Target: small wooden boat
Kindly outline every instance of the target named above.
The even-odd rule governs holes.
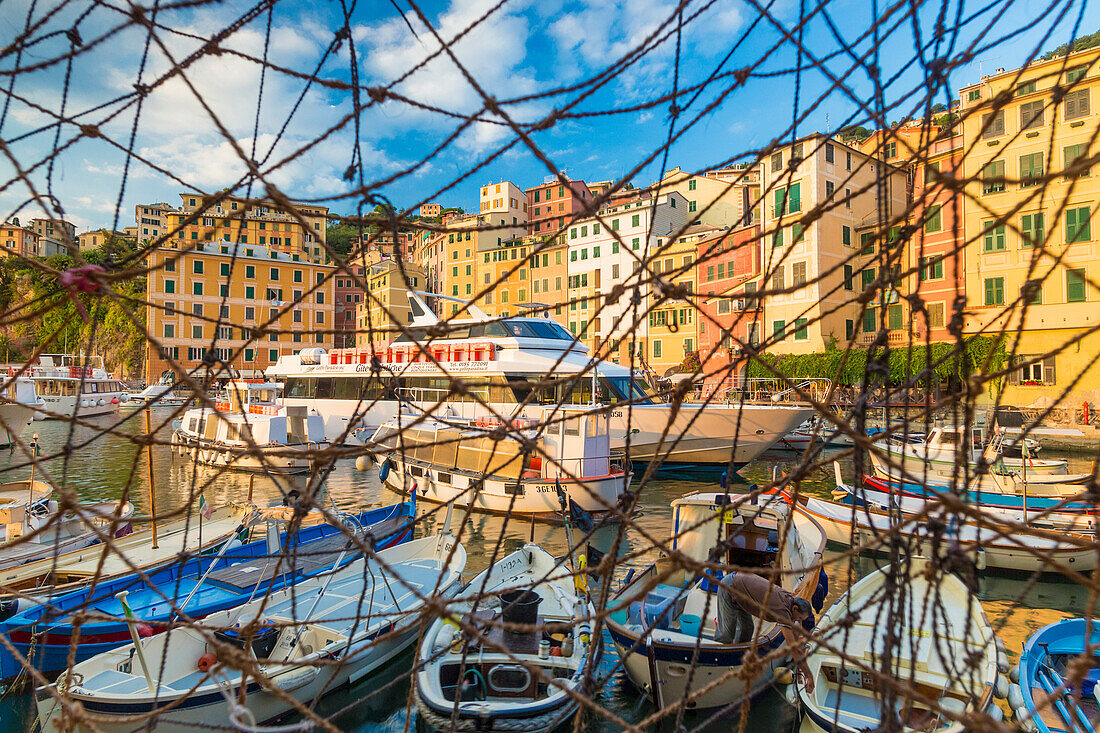
[[[0,619],[41,602],[51,596],[70,591],[94,578],[101,582],[132,573],[136,570],[145,571],[178,561],[180,557],[209,551],[218,547],[254,522],[256,514],[255,506],[248,504],[216,509],[208,519],[197,516],[159,524],[157,534],[157,547],[152,547],[152,529],[140,530],[107,544],[100,543],[0,571],[0,606],[6,610],[0,613]]]
[[[945,571],[936,572],[924,558],[909,556],[892,593],[887,590],[892,568],[878,569],[855,584],[823,614],[816,627],[822,643],[806,660],[815,681],[813,694],[799,687],[799,700],[804,714],[800,733],[858,733],[897,725],[898,731],[960,733],[966,729],[964,716],[992,713],[996,689],[1004,696],[1008,682],[998,673],[999,653],[993,631],[978,601],[959,578]],[[898,684],[898,695],[886,697],[889,683],[880,679],[885,656]],[[887,646],[892,634],[897,643]],[[894,700],[888,708],[885,699]]]
[[[948,486],[918,483],[911,481],[893,481],[865,474],[862,486],[858,489],[838,481],[838,495],[848,496],[857,502],[865,502],[882,509],[895,508],[907,513],[920,513],[929,502],[941,502],[949,495],[972,504],[993,520],[1023,523],[1050,529],[1069,529],[1082,532],[1092,531],[1096,524],[1096,506],[1084,500],[1045,495],[1040,491],[1036,496],[1029,492],[1017,495],[977,490],[954,491]],[[1075,495],[1083,495],[1084,487],[1078,486]]]
[[[1025,731],[1044,733],[1094,733],[1100,722],[1100,701],[1098,685],[1100,681],[1100,621],[1081,618],[1072,618],[1053,623],[1034,633],[1026,642],[1018,665],[1010,671],[1014,682],[1009,686],[1008,701],[1017,723]]]
[[[288,406],[277,404],[282,385],[271,383],[232,382],[227,386],[227,399],[216,401],[214,411],[204,406],[189,409],[174,425],[174,442],[178,451],[202,464],[263,473],[294,474],[309,471],[315,459],[315,454],[329,446],[325,439],[323,418],[315,411],[303,406]]]
[[[144,727],[153,711],[156,730],[193,733],[197,726],[231,723],[261,725],[294,710],[292,700],[306,705],[341,686],[358,681],[415,643],[420,629],[420,613],[429,597],[452,597],[460,586],[467,553],[450,534],[439,534],[379,551],[376,557],[359,558],[337,570],[327,570],[292,587],[265,594],[243,605],[207,615],[199,627],[183,626],[139,640],[141,655],[132,643],[78,663],[54,684],[36,689],[37,706],[44,731],[67,722],[59,698],[80,706],[83,715],[100,731],[121,733]],[[242,652],[248,657],[248,678],[235,662]]]
[[[418,496],[437,503],[454,502],[457,506],[493,513],[523,515],[551,521],[561,520],[561,492],[590,514],[605,515],[618,506],[619,499],[632,477],[610,453],[609,416],[583,409],[544,409],[543,421],[516,417],[506,432],[495,417],[470,420],[451,418],[437,420],[420,417],[398,417],[382,425],[371,440],[379,451],[387,454],[378,471],[385,486],[404,494],[416,487]],[[538,445],[536,451],[526,451],[516,432]]]
[[[950,552],[968,557],[978,569],[995,568],[1012,571],[1058,573],[1068,570],[1083,572],[1095,569],[1100,565],[1092,536],[1062,530],[1050,531],[1037,527],[1021,530],[999,523],[991,518],[985,518],[980,525],[964,522],[937,502],[928,502],[925,516],[907,515],[898,511],[889,512],[867,505],[833,502],[802,494],[798,498],[799,507],[819,522],[832,543],[857,547],[867,553],[886,552],[890,548],[887,539],[895,532],[906,538],[910,552],[932,557]],[[851,486],[844,484],[837,469],[838,488],[849,494],[856,495]],[[792,496],[784,494],[789,502]]]
[[[537,546],[530,543],[475,577],[465,588],[471,599],[449,606],[447,618],[437,619],[423,636],[418,655],[419,669],[415,681],[417,705],[421,718],[438,731],[526,731],[532,733],[551,731],[578,710],[577,696],[590,693],[587,684],[601,657],[590,653],[589,625],[596,612],[584,595],[577,592],[571,570]],[[532,628],[524,631],[506,629],[503,624],[526,624]],[[477,633],[463,631],[472,626]],[[453,620],[461,618],[461,628]]]
[[[1025,458],[1015,458],[1006,455],[1005,437],[999,430],[994,432],[987,446],[983,427],[971,427],[969,440],[964,426],[949,425],[933,428],[923,440],[916,442],[907,437],[899,439],[892,436],[879,441],[875,444],[888,458],[891,465],[913,475],[954,476],[964,464],[976,465],[984,453],[992,471],[1006,475],[1012,474],[1025,475],[1032,480],[1041,481],[1046,477],[1062,477],[1051,482],[1072,483],[1068,475],[1068,461],[1063,459],[1037,459],[1032,452]],[[1038,444],[1031,440],[1027,447],[1038,452]]]
[[[411,537],[415,506],[412,501],[344,516],[344,527],[327,524],[303,527],[291,535],[279,531],[279,524],[269,522],[265,538],[242,545],[227,543],[217,555],[194,556],[143,575],[130,574],[51,598],[48,604],[30,608],[0,622],[0,634],[4,634],[19,655],[26,658],[44,674],[54,674],[66,667],[71,653],[78,662],[122,645],[130,636],[118,594],[127,591],[134,617],[153,629],[165,627],[182,607],[191,618],[237,607],[261,591],[276,591],[328,571],[338,558],[345,565],[353,560],[353,555],[344,551],[353,544],[347,532],[371,542],[379,549],[400,544]],[[5,644],[0,650],[0,679],[16,676],[25,666]],[[80,622],[78,631],[72,614],[78,610],[112,619]],[[72,644],[78,632],[79,645]]]
[[[660,561],[628,581],[609,603],[608,629],[630,680],[660,707],[681,703],[693,708],[720,708],[752,696],[769,683],[786,660],[777,656],[763,661],[764,652],[784,645],[781,626],[755,618],[754,642],[722,644],[714,640],[717,627],[716,588],[707,577],[689,577]],[[711,561],[742,570],[751,569],[765,575],[778,572],[778,583],[796,596],[815,601],[819,610],[828,585],[820,565],[826,534],[818,522],[800,507],[793,508],[775,496],[758,505],[736,495],[695,492],[674,501],[673,549],[699,561]],[[752,655],[755,674],[747,680],[742,677],[742,661]],[[727,548],[720,557],[713,556],[715,547]]]
[[[133,531],[129,521],[135,511],[132,503],[112,501],[83,503],[75,510],[60,512],[57,501],[46,498],[34,503],[7,505],[0,513],[0,570],[17,566],[87,547],[102,540],[105,536],[124,537]]]

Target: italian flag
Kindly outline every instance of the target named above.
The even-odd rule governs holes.
[[[212,507],[206,502],[204,494],[200,494],[199,507],[199,512],[205,519],[209,520],[213,513]]]

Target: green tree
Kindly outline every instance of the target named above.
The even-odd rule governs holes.
[[[1079,37],[1071,43],[1064,43],[1049,51],[1040,56],[1040,60],[1048,60],[1059,57],[1068,55],[1072,53],[1100,46],[1100,29],[1094,33]]]

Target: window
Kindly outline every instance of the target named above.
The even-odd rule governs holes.
[[[785,266],[779,265],[775,270],[773,274],[772,283],[773,287],[780,290],[785,288]]]
[[[1091,239],[1089,216],[1090,216],[1090,207],[1086,207],[1066,208],[1066,223],[1065,240],[1067,244],[1090,241]]]
[[[276,362],[278,359],[278,349],[268,349],[268,361],[272,362]]]
[[[1030,153],[1019,157],[1020,187],[1029,187],[1037,184],[1044,173],[1043,160],[1043,152]]]
[[[771,172],[777,172],[781,171],[783,166],[782,159],[782,152],[777,152],[771,156]]]
[[[632,249],[637,251],[640,247],[640,239],[638,238],[633,238],[632,241]]]
[[[1087,157],[1088,153],[1086,143],[1064,146],[1064,162],[1067,169],[1074,163],[1080,159]],[[1089,174],[1089,169],[1085,168],[1078,173],[1076,177],[1087,177]],[[1073,176],[1066,176],[1068,178]]]
[[[619,264],[612,264],[612,280],[619,280]]]
[[[847,339],[850,340],[853,338],[855,332],[854,323],[851,319],[845,319],[845,334]]]
[[[270,268],[270,280],[275,281],[279,280],[279,272],[278,268]]]
[[[866,333],[871,333],[877,331],[877,310],[874,308],[868,308],[863,315],[862,331]]]
[[[852,168],[852,156],[850,151],[846,151],[846,170],[851,172]]]
[[[1026,214],[1021,217],[1021,247],[1029,247],[1036,246],[1042,243],[1045,233],[1043,213],[1038,211],[1038,213]]]
[[[611,227],[613,231],[618,231],[620,227],[619,226],[619,219],[613,219],[612,222],[612,227]]]
[[[669,195],[668,200],[669,204],[671,208],[676,208],[676,199]]]
[[[852,193],[850,188],[845,188],[844,194],[844,198],[845,208],[851,209],[851,205]]]
[[[993,278],[986,278],[984,282],[984,305],[989,306],[999,306],[1004,305],[1005,301],[1004,290],[1004,277],[995,277]]]
[[[800,242],[804,239],[804,226],[800,223],[795,222],[792,226],[792,242],[796,244]]]
[[[944,261],[943,257],[920,257],[920,271],[919,278],[921,281],[942,279],[944,276]]]
[[[246,286],[245,291],[245,295],[246,299],[255,299],[255,286]]]
[[[807,322],[807,318],[798,318],[794,324],[796,329],[794,336],[794,340],[808,340],[808,330],[806,326]]]
[[[690,179],[688,182],[688,191],[692,191],[696,190],[697,186],[697,181],[694,179]]]
[[[1036,82],[1032,81],[1019,84],[1016,90],[1016,96],[1023,96],[1027,94],[1034,93],[1036,90]]]
[[[163,333],[164,338],[174,338],[175,334],[175,328],[174,324],[169,324],[164,324]]]
[[[1090,113],[1090,101],[1088,88],[1065,93],[1063,105],[1065,119],[1070,120],[1088,116]]]
[[[942,227],[941,214],[941,205],[934,205],[929,207],[925,213],[924,231],[927,233],[933,233],[941,231]]]
[[[203,282],[193,282],[193,295],[203,295]]]
[[[825,161],[828,163],[834,163],[835,150],[834,146],[830,143],[826,143],[824,147],[824,151]]]
[[[984,222],[983,249],[984,252],[1001,252],[1006,250],[1006,245],[1005,228],[1004,224],[996,224],[991,220]]]
[[[593,258],[599,258],[600,256],[600,247],[598,246],[594,246],[593,249]]]
[[[899,330],[903,328],[903,307],[899,304],[889,305],[887,309],[887,327],[891,330]]]
[[[926,305],[928,328],[942,328],[944,325],[944,303],[934,303]]]
[[[825,181],[825,189],[826,197],[830,199],[833,195],[835,190],[835,184],[831,181]]]
[[[866,232],[861,234],[860,238],[861,246],[860,255],[872,255],[874,252],[874,233]]]
[[[197,324],[192,326],[192,339],[203,339],[203,329],[202,325]]]
[[[973,89],[968,92],[968,101],[972,101],[971,102],[980,100],[980,89]]]
[[[982,169],[983,189],[983,194],[989,194],[1003,192],[1006,190],[1004,179],[1005,171],[1005,165],[1003,160],[996,160],[984,165]]]
[[[774,320],[773,323],[773,335],[778,339],[782,339],[786,324],[785,320]]]
[[[842,228],[842,241],[844,245],[851,246],[851,237],[852,231],[850,226],[844,225]]]
[[[714,266],[708,266],[707,271],[707,281],[714,281]]]
[[[633,214],[632,217],[632,226],[637,228],[640,224],[640,214]]]
[[[245,274],[246,278],[255,278],[255,267],[251,265],[246,265],[245,270]]]
[[[1087,300],[1086,293],[1086,269],[1066,269],[1066,299],[1067,303],[1085,302]]]
[[[783,232],[782,228],[778,228],[773,234],[773,247],[778,248],[783,246]]]
[[[252,306],[246,306],[244,313],[244,320],[254,320],[255,316],[255,308]]]
[[[697,202],[694,200],[690,201],[689,202],[689,212],[696,212],[697,210]]]
[[[848,265],[844,265],[844,289],[850,291],[854,289],[853,276],[854,272],[852,266]]]
[[[861,271],[861,285],[863,290],[865,290],[873,284],[875,280],[875,268],[866,268]]]
[[[303,275],[301,270],[293,270],[293,283],[303,283]]]
[[[932,162],[927,164],[926,165],[924,171],[924,182],[926,186],[935,182],[936,177],[940,170],[940,162]]]
[[[1081,65],[1066,70],[1065,75],[1067,84],[1073,84],[1086,76],[1088,65]]]
[[[176,272],[176,265],[175,260],[166,260],[164,264],[164,270],[167,272]]]
[[[1020,117],[1020,129],[1025,130],[1042,127],[1044,123],[1044,108],[1045,104],[1044,100],[1037,100],[1021,104],[1019,109]]]
[[[997,112],[984,114],[982,118],[983,128],[982,135],[983,139],[989,139],[1001,136],[1005,134],[1005,125],[1004,110],[998,110]]]
[[[653,351],[652,355],[654,359],[658,359],[662,358],[662,342],[659,340],[654,340],[652,345],[653,347],[652,351]]]
[[[883,147],[884,155],[884,159],[889,159],[897,156],[897,145],[896,141],[886,143]]]
[[[792,284],[795,286],[805,285],[807,280],[807,266],[806,262],[797,262],[792,264]]]
[[[164,289],[166,294],[171,294],[175,293],[175,282],[172,280],[165,280],[164,285]]]
[[[204,274],[204,264],[202,260],[197,259],[193,261],[193,274]]]

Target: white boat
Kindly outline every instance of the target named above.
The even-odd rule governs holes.
[[[277,404],[281,384],[232,382],[228,385],[226,401],[216,401],[214,410],[201,406],[188,409],[175,425],[174,443],[178,451],[203,464],[249,471],[288,474],[301,473],[311,470],[317,452],[327,448],[322,417],[305,407]]]
[[[603,403],[610,406],[612,450],[624,450],[628,434],[632,461],[662,460],[667,463],[746,464],[814,413],[808,405],[764,400],[730,404],[683,403],[677,410],[628,368],[608,361],[593,361],[586,346],[550,318],[520,317],[493,319],[471,303],[468,308],[472,318],[441,323],[417,295],[408,296],[413,317],[408,329],[388,345],[331,351],[315,348],[284,356],[266,372],[269,378],[285,381],[282,404],[306,406],[324,416],[326,433],[335,441],[351,435],[366,438],[395,415],[429,411],[434,418],[463,417],[473,420],[489,412],[504,417],[538,418],[542,405]],[[467,391],[461,395],[450,393],[451,379],[462,379]],[[447,336],[429,339],[428,332],[446,327]]]
[[[0,570],[0,598],[14,598],[18,600],[17,606],[24,606],[54,594],[66,592],[94,578],[101,583],[138,570],[147,571],[170,562],[178,562],[182,556],[211,550],[252,524],[258,514],[252,504],[240,504],[231,507],[219,508],[207,519],[197,513],[188,518],[158,523],[157,546],[153,547],[151,529],[140,530],[109,543],[100,543]],[[9,605],[8,610],[20,610]]]
[[[621,459],[611,456],[607,415],[578,408],[545,408],[542,420],[515,419],[502,431],[501,421],[491,417],[469,422],[461,419],[435,420],[409,417],[388,421],[378,430],[370,443],[386,456],[380,467],[380,478],[387,487],[404,494],[416,488],[418,497],[437,503],[450,503],[484,512],[522,515],[551,520],[561,517],[562,507],[559,491],[589,513],[603,515],[614,509],[633,476],[625,471]],[[535,450],[525,451],[520,437],[535,445]]]
[[[927,473],[937,476],[951,476],[961,473],[964,465],[976,466],[984,453],[992,471],[1004,475],[1013,474],[1026,475],[1029,480],[1071,483],[1089,479],[1092,474],[1068,476],[1068,461],[1063,459],[1040,459],[1032,457],[1034,453],[1024,458],[1005,457],[1004,435],[999,431],[995,431],[987,446],[984,428],[978,426],[972,427],[968,436],[964,426],[948,425],[933,428],[923,440],[915,441],[906,436],[885,438],[876,442],[876,447],[884,453],[891,465],[902,468],[913,475]],[[1036,443],[1028,447],[1037,451],[1038,447]]]
[[[123,403],[122,407],[140,409],[144,407],[176,407],[186,404],[191,397],[187,394],[191,391],[178,382],[172,372],[166,372],[164,376],[157,382],[146,387],[140,392],[128,395],[128,400]]]
[[[109,414],[117,412],[120,403],[126,399],[126,393],[121,382],[106,371],[102,357],[97,355],[41,354],[37,363],[28,366],[24,374],[34,382],[37,394],[44,402],[42,415],[47,419],[61,419]]]
[[[11,378],[4,384],[0,404],[0,448],[8,447],[16,443],[16,439],[35,418],[46,403],[36,392],[34,381],[28,378]],[[8,373],[14,375],[14,368]]]
[[[286,696],[305,705],[345,684],[356,682],[415,643],[425,602],[433,596],[451,597],[459,589],[466,562],[465,550],[452,536],[440,534],[382,550],[368,560],[361,558],[332,573],[325,573],[230,610],[208,614],[199,626],[181,626],[140,640],[140,656],[132,643],[76,664],[53,684],[36,689],[37,706],[44,731],[68,722],[58,698],[81,705],[82,717],[78,731],[128,732],[143,726],[153,711],[158,732],[193,732],[195,728],[230,721],[243,726],[263,724],[294,710]],[[250,676],[241,691],[242,671],[233,665],[234,656],[243,652],[261,676]]]
[[[997,688],[1006,694],[1008,681],[998,672],[999,653],[995,635],[978,600],[958,577],[941,569],[932,573],[927,559],[910,555],[901,567],[879,569],[859,581],[823,614],[817,625],[818,646],[806,660],[815,681],[813,694],[799,686],[799,699],[803,715],[800,733],[853,733],[894,727],[902,733],[961,733],[968,728],[968,717],[993,713]],[[888,696],[890,683],[879,678],[887,664],[900,689]],[[891,584],[891,573],[901,575]]]
[[[436,731],[549,732],[578,711],[578,698],[592,692],[588,683],[601,658],[590,648],[590,625],[596,610],[576,588],[568,563],[560,563],[536,545],[529,543],[472,579],[460,601],[449,605],[446,617],[436,619],[423,636],[418,653],[418,669],[415,680],[416,703],[421,718]],[[546,632],[559,634],[552,640],[539,647]],[[521,630],[504,624],[525,624],[531,628]]]
[[[609,601],[608,629],[629,678],[661,708],[675,703],[694,708],[725,707],[751,697],[768,684],[787,661],[785,657],[763,653],[783,645],[782,627],[773,622],[754,618],[754,642],[722,644],[715,641],[717,605],[716,592],[708,577],[691,577],[661,561],[634,577]],[[711,493],[694,493],[673,501],[672,549],[698,561],[710,561],[776,578],[780,586],[800,598],[824,600],[822,557],[826,534],[814,518],[774,497],[759,506],[742,496]],[[753,659],[752,674],[745,674],[742,664],[747,655]],[[725,552],[716,556],[715,548],[721,546]],[[688,629],[688,620],[699,628]]]
[[[1100,566],[1093,536],[1063,530],[1051,531],[1036,527],[1021,529],[1004,525],[986,516],[980,524],[961,522],[959,516],[937,502],[927,502],[924,515],[907,515],[898,511],[888,512],[874,507],[826,501],[803,493],[798,498],[799,508],[812,517],[824,528],[829,541],[870,553],[884,553],[890,550],[889,538],[895,533],[904,538],[909,552],[930,556],[952,552],[966,557],[980,570],[990,567],[1011,571],[1061,573],[1090,571]],[[846,493],[853,494],[853,488],[838,480],[838,484]]]
[[[793,450],[804,450],[808,447],[815,444],[821,444],[827,447],[846,447],[854,444],[851,437],[839,431],[836,425],[815,415],[781,438],[775,447]]]
[[[1,496],[11,499],[0,507],[0,570],[48,558],[100,542],[107,536],[122,537],[132,532],[130,521],[135,507],[129,502],[121,503],[117,501],[82,502],[76,510],[62,511],[57,501],[49,498],[50,490],[47,486],[45,496],[28,501],[20,498],[19,494],[39,496],[41,491],[37,481],[35,487],[27,486],[5,491],[0,487]]]

